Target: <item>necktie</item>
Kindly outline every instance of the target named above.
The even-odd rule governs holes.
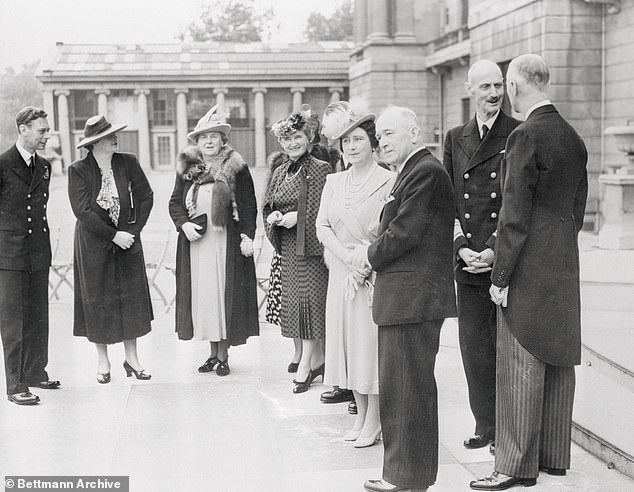
[[[482,126],[482,141],[485,138],[489,131],[488,125],[484,124]]]
[[[30,161],[29,169],[32,176],[33,176],[35,168],[35,155],[31,156]]]

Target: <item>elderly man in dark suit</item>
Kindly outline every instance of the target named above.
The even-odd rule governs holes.
[[[350,262],[358,267],[370,265],[377,273],[372,315],[379,328],[379,366],[380,410],[384,449],[383,476],[381,480],[367,480],[365,489],[376,492],[425,490],[435,482],[438,468],[438,433],[437,394],[434,373],[435,358],[438,351],[440,330],[443,320],[456,314],[455,294],[452,267],[452,235],[455,213],[451,180],[440,162],[423,146],[418,121],[414,112],[406,108],[391,106],[384,111],[376,122],[376,130],[383,159],[398,170],[396,181],[383,209],[377,240],[368,246],[358,248],[350,254]]]
[[[39,398],[28,390],[30,385],[46,389],[58,389],[60,381],[50,381],[45,368],[48,361],[48,274],[51,261],[49,231],[46,215],[51,169],[50,162],[37,155],[36,150],[43,150],[49,137],[50,130],[45,111],[34,107],[25,107],[16,116],[18,135],[17,143],[0,156],[0,331],[3,346],[8,400],[20,405],[31,405],[39,403]]]
[[[471,120],[450,130],[445,138],[443,163],[453,182],[456,207],[456,218],[454,231],[455,275],[457,286],[459,337],[461,354],[469,391],[469,402],[475,421],[475,433],[464,441],[464,446],[471,449],[481,448],[493,442],[495,433],[496,324],[495,305],[489,298],[490,272],[493,261],[497,220],[502,200],[501,185],[501,167],[507,136],[520,122],[501,111],[504,89],[502,73],[498,65],[488,60],[479,60],[470,67],[465,88],[474,101],[477,114]]]
[[[507,168],[490,293],[494,302],[499,305],[498,324],[496,451],[495,470],[491,476],[471,482],[471,488],[478,490],[505,490],[515,485],[534,486],[540,469],[552,475],[564,475],[570,464],[570,435],[575,383],[574,366],[580,363],[580,307],[578,235],[583,223],[588,186],[586,169],[587,155],[585,145],[574,129],[560,115],[548,98],[549,69],[540,55],[521,55],[510,63],[507,75],[507,91],[514,109],[527,119],[508,136],[506,150]]]

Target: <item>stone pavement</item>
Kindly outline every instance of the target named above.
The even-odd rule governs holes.
[[[380,477],[382,446],[358,449],[342,440],[342,434],[354,423],[344,404],[328,405],[319,403],[319,393],[328,388],[317,383],[305,394],[293,395],[291,377],[286,371],[293,344],[280,336],[278,327],[261,324],[261,335],[230,351],[231,374],[227,377],[198,373],[196,369],[206,358],[209,350],[205,343],[178,341],[174,332],[173,310],[167,313],[158,295],[153,291],[156,315],[152,332],[138,341],[141,361],[154,378],[146,382],[124,377],[122,344],[111,347],[112,383],[100,386],[95,380],[96,352],[86,340],[72,337],[72,294],[67,287],[60,288],[60,299],[51,303],[50,375],[63,381],[60,391],[37,391],[43,402],[37,407],[19,407],[8,402],[0,404],[0,475],[130,475],[132,491],[191,491],[218,490],[230,492],[262,491],[267,492],[362,491],[365,479]],[[486,449],[470,451],[462,447],[462,440],[473,431],[473,420],[468,409],[466,384],[459,354],[456,321],[450,318],[443,327],[436,369],[439,399],[440,463],[438,481],[430,490],[437,492],[467,491],[469,481],[492,470],[493,459]],[[634,482],[573,445],[572,469],[566,477],[540,476],[534,491],[565,491],[622,492],[634,490]],[[62,228],[60,250],[72,239],[72,218],[65,200],[65,186],[61,178],[53,187],[50,222]],[[150,227],[159,229],[168,227],[166,205],[172,181],[171,175],[157,174],[150,176],[157,196]],[[168,275],[161,278],[161,286],[169,296],[173,279]]]

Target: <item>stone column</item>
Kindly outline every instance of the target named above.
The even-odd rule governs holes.
[[[413,0],[396,0],[396,26],[394,36],[395,42],[415,42],[416,39],[414,33],[414,9]]]
[[[60,143],[65,166],[67,169],[73,160],[72,155],[72,145],[70,129],[68,98],[70,94],[70,90],[61,90],[54,92],[57,96],[58,108],[58,116]]]
[[[151,93],[148,89],[140,89],[134,91],[138,98],[138,137],[139,153],[138,157],[141,165],[144,169],[152,169],[151,154],[149,120],[147,96]]]
[[[106,117],[108,117],[108,100],[107,98],[110,94],[110,90],[106,89],[97,89],[94,93],[98,95],[97,108],[97,113]]]
[[[260,87],[251,89],[254,94],[255,138],[255,166],[260,167],[264,167],[266,164],[266,135],[265,118],[264,95],[267,91],[266,88]]]
[[[188,89],[181,88],[175,89],[176,97],[176,113],[177,135],[177,149],[183,148],[187,143],[188,124],[187,113],[187,97]]]
[[[389,5],[388,0],[374,0],[370,3],[371,13],[371,32],[368,38],[372,41],[384,41],[389,39],[389,35],[388,22],[389,18],[388,14],[389,10]]]
[[[51,131],[55,131],[55,114],[54,95],[52,90],[43,90],[43,109],[47,114],[47,118]]]
[[[301,111],[302,103],[302,93],[305,92],[305,88],[301,87],[292,87],[290,90],[292,94],[292,112],[296,112]]]
[[[213,90],[213,92],[216,96],[216,103],[218,107],[217,112],[220,113],[224,113],[226,110],[225,100],[225,96],[228,92],[228,88],[218,88]]]
[[[367,0],[355,0],[354,5],[354,23],[353,28],[355,45],[359,47],[365,43],[367,35]]]
[[[330,103],[339,101],[341,99],[341,95],[343,92],[343,87],[331,87],[330,86],[329,91],[331,95],[330,99]]]

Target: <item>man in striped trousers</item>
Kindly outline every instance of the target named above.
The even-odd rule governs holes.
[[[552,475],[565,475],[570,465],[570,435],[575,382],[574,365],[580,364],[580,305],[578,248],[577,237],[583,223],[588,185],[586,168],[587,156],[585,145],[577,133],[559,114],[548,98],[549,72],[545,61],[538,55],[521,55],[510,63],[507,74],[507,92],[514,110],[522,114],[526,119],[509,135],[506,146],[506,172],[490,292],[492,299],[498,306],[496,401],[496,449],[495,470],[492,475],[469,483],[474,490],[505,490],[516,485],[535,486],[540,469]]]

